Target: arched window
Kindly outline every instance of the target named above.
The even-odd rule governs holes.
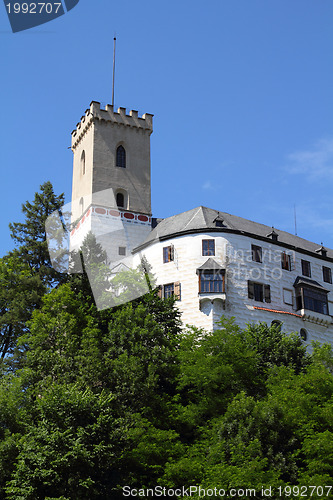
[[[121,145],[119,146],[118,147],[116,153],[116,166],[119,167],[126,168],[126,152],[123,146]]]
[[[125,198],[123,193],[119,192],[118,192],[116,196],[116,202],[118,207],[121,208],[125,208]]]
[[[271,322],[271,326],[273,326],[279,331],[281,331],[282,326],[282,322],[278,320],[274,320]]]
[[[81,172],[83,176],[85,173],[85,152],[83,149],[81,156]]]
[[[301,337],[303,341],[307,341],[308,335],[307,331],[305,330],[307,329],[301,328],[300,331],[300,337]]]
[[[80,215],[82,215],[84,210],[84,202],[83,197],[81,197],[79,203],[80,211]]]

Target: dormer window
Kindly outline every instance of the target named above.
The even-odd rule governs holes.
[[[118,147],[116,153],[116,165],[117,167],[126,168],[126,152],[123,146],[121,145],[119,146]]]
[[[321,247],[315,250],[316,252],[325,257],[327,257],[327,250],[322,244]]]
[[[274,229],[274,227],[272,227],[272,231],[268,234],[267,233],[267,238],[271,238],[273,242],[274,241],[278,241],[278,234]]]
[[[215,223],[215,227],[225,227],[224,221],[220,214],[218,214],[218,216],[214,219],[213,223]]]

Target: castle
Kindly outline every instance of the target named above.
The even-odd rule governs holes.
[[[200,206],[166,219],[153,219],[151,210],[150,137],[153,130],[153,115],[145,114],[140,118],[137,111],[126,112],[126,108],[119,108],[116,112],[110,104],[103,110],[99,103],[93,101],[72,134],[72,150],[74,154],[72,197],[72,219],[74,223],[71,235],[72,246],[79,246],[88,231],[92,231],[107,252],[111,266],[138,265],[144,255],[152,268],[162,297],[176,296],[183,322],[212,330],[222,315],[235,318],[240,327],[253,322],[276,323],[286,332],[297,331],[306,343],[313,341],[331,342],[333,338],[333,320],[330,314],[333,310],[333,286],[332,281],[333,251],[289,233],[216,210]]]

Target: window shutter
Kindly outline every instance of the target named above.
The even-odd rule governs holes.
[[[160,299],[162,299],[162,285],[160,285],[159,287],[158,285],[158,290],[157,294]]]
[[[175,282],[174,285],[174,295],[177,300],[181,300],[181,283],[179,282]]]
[[[174,261],[174,247],[172,244],[170,247],[170,261]]]
[[[269,303],[271,302],[271,298],[270,285],[264,285],[264,294],[265,302]]]
[[[254,299],[254,283],[250,281],[248,281],[248,298],[250,299]]]

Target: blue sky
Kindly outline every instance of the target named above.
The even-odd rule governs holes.
[[[1,66],[1,161],[2,171],[1,194],[1,256],[12,247],[7,223],[23,220],[20,211],[22,203],[33,198],[41,183],[51,179],[57,194],[64,191],[68,202],[71,194],[72,154],[69,149],[71,132],[93,99],[105,104],[111,101],[113,35],[117,34],[117,57],[115,105],[154,114],[154,132],[151,137],[152,157],[152,206],[155,217],[165,217],[202,205],[294,232],[294,203],[297,210],[297,229],[300,236],[333,248],[333,215],[332,198],[333,176],[333,4],[331,0],[209,0],[205,2],[181,0],[168,2],[123,0],[80,0],[79,4],[65,15],[40,27],[12,34],[4,6],[0,11]]]

